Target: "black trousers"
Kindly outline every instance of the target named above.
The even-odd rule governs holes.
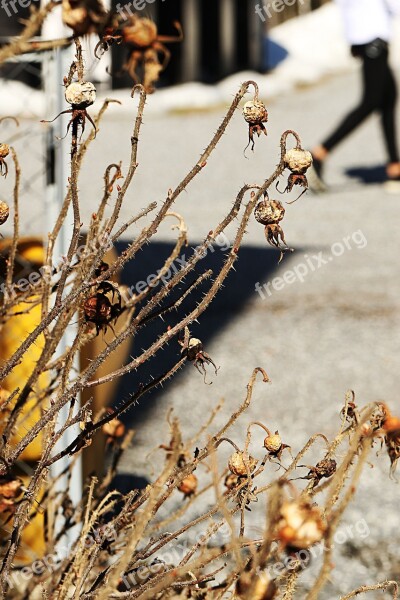
[[[374,112],[379,111],[381,118],[381,123],[389,162],[399,162],[399,156],[397,144],[395,110],[397,98],[397,89],[394,77],[388,61],[388,45],[380,40],[376,40],[370,44],[352,47],[352,53],[362,59],[363,93],[361,103],[345,117],[338,127],[322,144],[329,152],[352,132],[368,117]]]

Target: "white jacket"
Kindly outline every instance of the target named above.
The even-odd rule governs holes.
[[[392,36],[392,26],[393,16],[400,13],[400,0],[335,0],[342,12],[344,23],[346,39],[350,45],[357,45],[369,43],[375,39],[380,38],[389,42]]]

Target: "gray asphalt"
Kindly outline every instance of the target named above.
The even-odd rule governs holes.
[[[244,398],[246,384],[254,366],[264,366],[272,381],[270,386],[257,385],[249,412],[232,431],[232,438],[241,444],[247,421],[257,419],[278,430],[296,452],[316,430],[332,436],[339,427],[339,414],[346,390],[354,389],[359,405],[381,399],[399,413],[398,380],[400,355],[398,258],[399,252],[400,196],[386,196],[380,183],[366,183],[345,171],[378,167],[384,165],[384,150],[377,116],[372,118],[331,156],[326,175],[331,190],[323,195],[308,194],[288,208],[283,222],[286,240],[296,251],[264,273],[263,285],[290,272],[304,272],[304,282],[297,279],[277,291],[270,285],[264,299],[255,292],[255,280],[240,310],[227,306],[228,318],[220,327],[221,307],[210,316],[209,327],[216,326],[206,350],[221,368],[211,386],[205,386],[201,376],[189,365],[176,383],[169,385],[147,419],[139,423],[132,451],[126,457],[122,469],[149,478],[148,450],[168,439],[165,417],[171,406],[180,418],[185,435],[193,434],[222,397],[226,403],[214,426],[222,423]],[[198,243],[227,210],[241,185],[246,182],[261,183],[278,161],[280,132],[290,127],[298,131],[306,148],[323,138],[358,97],[359,85],[356,73],[330,78],[316,87],[300,89],[269,104],[268,138],[257,141],[255,153],[242,156],[247,133],[239,113],[201,176],[185,192],[174,207],[187,221],[191,243]],[[336,598],[358,585],[400,575],[398,547],[400,540],[399,486],[388,478],[388,459],[384,452],[365,471],[356,499],[346,512],[345,522],[354,527],[365,519],[370,535],[347,536],[347,542],[338,547],[332,581],[322,599]],[[162,200],[169,187],[174,187],[197,158],[222,118],[222,111],[145,118],[139,156],[139,171],[124,208],[122,220],[153,200]],[[113,108],[114,116],[106,118],[91,156],[87,160],[81,184],[84,223],[88,224],[102,181],[93,175],[112,161],[128,160],[130,123]],[[43,211],[41,201],[29,202],[29,193],[22,198],[25,232],[40,233]],[[262,227],[252,220],[244,244],[249,251],[267,248]],[[158,241],[173,240],[173,234],[165,225],[158,233]],[[323,253],[324,264],[314,270],[299,265],[317,264],[316,254]],[[22,149],[22,163],[32,155],[32,149]],[[262,510],[255,511],[255,523],[262,526]]]

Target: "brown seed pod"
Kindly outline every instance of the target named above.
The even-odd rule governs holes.
[[[331,476],[336,472],[337,464],[334,459],[324,459],[317,463],[317,464],[310,472],[311,476],[317,477],[318,479],[327,478]]]
[[[94,296],[90,297],[85,301],[83,309],[86,320],[100,325],[102,324],[106,324],[110,321],[112,310],[111,302],[105,295],[101,294],[97,294]]]
[[[17,506],[14,500],[15,499],[0,498],[0,514],[5,513],[14,513],[16,510]]]
[[[82,36],[91,33],[100,33],[101,29],[107,18],[107,13],[101,1],[99,0],[62,0],[62,20],[64,24],[71,28],[76,36]]]
[[[4,159],[5,158],[9,155],[10,149],[9,145],[5,143],[0,143],[0,159]]]
[[[390,415],[385,420],[383,424],[383,428],[386,432],[391,433],[395,433],[400,434],[400,420],[398,417],[394,417]]]
[[[85,34],[89,32],[91,28],[91,23],[86,8],[83,6],[78,6],[74,8],[71,1],[67,0],[62,0],[62,19],[63,23],[72,29],[77,35],[81,35]]]
[[[0,496],[6,499],[15,499],[20,495],[22,491],[22,487],[23,483],[21,479],[17,478],[10,478],[2,477],[0,480]]]
[[[187,477],[183,479],[177,489],[183,493],[185,497],[189,497],[193,495],[194,495],[197,490],[198,484],[198,480],[196,476],[192,473],[187,476]]]
[[[188,360],[193,361],[195,360],[197,355],[202,352],[203,352],[203,344],[200,339],[194,338],[190,338],[189,341],[187,349],[187,356]]]
[[[102,425],[102,431],[105,435],[114,440],[115,439],[123,437],[125,433],[125,426],[119,419],[115,418]]]
[[[134,15],[122,30],[123,41],[138,48],[146,48],[152,45],[155,40],[156,40],[158,33],[156,24],[151,20],[147,18],[138,18]]]
[[[253,101],[246,102],[243,108],[243,115],[245,120],[249,125],[249,139],[248,145],[252,144],[251,149],[253,150],[255,145],[254,138],[254,133],[259,137],[263,132],[267,136],[267,132],[264,123],[268,121],[268,113],[264,104],[258,100],[251,100]]]
[[[65,90],[65,100],[75,108],[83,109],[88,107],[94,103],[96,99],[96,89],[92,82],[72,82]]]
[[[310,152],[301,148],[294,148],[285,153],[284,162],[286,167],[292,171],[292,173],[301,174],[305,173],[312,164],[313,160]]]
[[[7,220],[9,216],[9,207],[6,202],[0,200],[0,225],[3,225]]]
[[[284,502],[280,510],[281,517],[277,529],[277,538],[287,547],[291,549],[306,549],[322,540],[324,534],[327,528],[327,525],[323,518],[321,509],[307,501],[298,500]]]
[[[356,403],[353,401],[349,401],[342,409],[340,413],[342,417],[346,419],[346,421],[350,422],[354,422],[356,424],[358,423],[359,417],[359,412],[358,412]]]
[[[256,581],[254,581],[254,574],[248,572],[243,572],[240,576],[236,584],[236,595],[238,599],[242,600],[248,599],[250,590],[252,590],[251,599],[254,600],[273,600],[276,596],[278,590],[274,580],[271,579],[267,573],[256,577]]]
[[[268,121],[268,112],[263,102],[257,100],[253,100],[245,103],[243,110],[243,115],[246,122],[252,125],[260,124]]]
[[[206,365],[211,364],[214,368],[216,375],[219,370],[208,353],[204,351],[203,344],[199,338],[191,338],[189,332],[183,340],[178,340],[180,345],[182,346],[181,353],[183,356],[187,356],[188,360],[192,362],[198,371],[203,374],[205,382],[206,376]]]
[[[395,479],[395,473],[398,461],[400,457],[400,418],[392,416],[388,408],[384,405],[382,405],[383,419],[382,428],[386,435],[384,439],[391,465],[390,470],[390,477]]]
[[[254,215],[257,221],[262,224],[266,225],[278,223],[283,219],[285,214],[285,210],[283,206],[279,201],[266,199],[259,202],[256,207],[254,211]]]
[[[264,446],[267,451],[271,454],[279,454],[280,451],[282,447],[282,440],[278,432],[275,433],[275,434],[267,436],[264,440]]]
[[[225,487],[229,490],[235,488],[238,484],[240,480],[240,477],[232,473],[228,473],[225,478],[224,483]]]
[[[258,461],[246,453],[240,451],[232,454],[229,460],[228,465],[229,469],[234,475],[241,476],[247,476],[248,472],[252,473],[255,469]]]

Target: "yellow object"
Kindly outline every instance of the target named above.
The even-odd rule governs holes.
[[[13,307],[12,314],[3,325],[0,332],[0,358],[2,362],[7,360],[16,351],[27,335],[33,331],[40,322],[41,318],[41,304],[35,304],[35,298],[31,297],[28,302],[22,302]],[[14,436],[12,440],[14,444],[18,443],[38,420],[45,405],[43,401],[38,406],[38,399],[45,390],[49,380],[48,374],[44,373],[38,379],[34,390],[30,395],[17,421]],[[23,359],[1,383],[3,389],[11,393],[18,387],[21,391],[35,367],[44,346],[44,336],[40,335],[25,353]],[[43,532],[43,515],[38,513],[23,530],[21,548],[16,557],[18,563],[31,562],[34,558],[42,555],[45,547]],[[24,269],[32,272],[38,270],[44,261],[44,250],[41,242],[34,238],[29,240],[22,240],[17,249],[17,260],[23,263]],[[20,455],[19,460],[34,463],[40,459],[42,451],[42,435],[39,435]],[[7,244],[4,240],[3,248],[7,249]],[[21,277],[16,271],[17,280]],[[0,422],[0,433],[3,426]],[[26,276],[25,271],[22,276]]]
[[[14,354],[26,337],[34,330],[41,320],[41,304],[35,304],[35,298],[31,297],[28,302],[19,303],[14,307],[12,313],[16,316],[11,316],[4,324],[0,332],[0,360],[5,361]],[[25,354],[23,359],[2,382],[2,387],[9,392],[14,391],[17,387],[21,390],[31,374],[41,354],[44,344],[44,336],[40,335],[34,344],[32,344]],[[18,442],[40,418],[42,408],[37,407],[37,395],[43,391],[48,383],[48,374],[42,374],[39,378],[35,389],[35,393],[31,393],[17,422],[16,431],[13,441]],[[18,248],[18,257],[32,264],[32,272],[41,267],[45,259],[43,245],[35,238],[26,241],[22,240]],[[24,451],[20,456],[20,460],[35,461],[40,459],[42,447],[42,439],[40,434]]]

